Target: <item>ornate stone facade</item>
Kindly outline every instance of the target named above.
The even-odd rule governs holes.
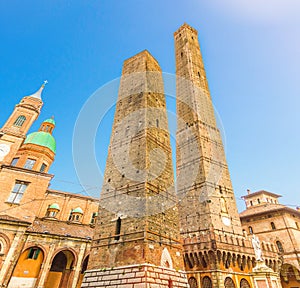
[[[83,273],[86,268],[99,201],[93,198],[49,189],[50,180],[54,177],[48,171],[55,157],[55,141],[52,134],[55,124],[54,119],[48,119],[43,122],[39,131],[27,135],[28,130],[38,116],[43,103],[41,99],[41,94],[44,87],[43,84],[39,91],[22,99],[0,131],[0,145],[1,149],[0,160],[0,185],[1,189],[0,198],[0,287],[22,288],[37,287],[79,287],[83,277]]]
[[[299,210],[287,207],[279,203],[278,198],[282,196],[264,190],[251,193],[248,189],[248,194],[243,196],[246,206],[246,210],[240,213],[241,222],[245,233],[256,235],[260,239],[263,256],[265,263],[274,270],[281,273],[282,287],[298,287],[300,282],[300,214]],[[270,251],[276,251],[279,255],[280,262],[276,263],[265,257]],[[273,266],[277,264],[277,268]]]

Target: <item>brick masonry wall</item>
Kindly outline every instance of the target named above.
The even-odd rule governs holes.
[[[161,262],[161,257],[164,247],[168,247],[175,269],[183,269],[183,258],[176,255],[182,255],[182,249],[179,228],[179,221],[176,196],[174,186],[174,178],[172,166],[172,158],[162,77],[161,70],[157,62],[147,50],[127,59],[124,63],[110,144],[102,189],[100,197],[99,220],[96,226],[89,265],[89,269],[149,263],[159,266]],[[149,249],[148,242],[155,248]]]
[[[189,233],[214,227],[216,229],[242,236],[242,230],[225,155],[221,136],[216,123],[213,104],[211,99],[196,30],[184,23],[175,34],[176,66],[176,81],[177,113],[178,121],[176,138],[177,142],[177,191],[180,196],[180,213],[182,233],[183,237],[188,237]]]

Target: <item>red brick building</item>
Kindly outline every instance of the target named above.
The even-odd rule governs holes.
[[[246,206],[246,210],[240,213],[241,222],[245,233],[257,235],[261,241],[261,243],[263,254],[267,254],[270,251],[275,251],[280,255],[281,265],[280,273],[282,285],[282,287],[300,287],[300,211],[280,204],[278,200],[281,196],[277,194],[262,190],[251,193],[248,189],[248,194],[243,196]],[[271,263],[266,259],[266,264],[273,268],[275,263]]]
[[[50,182],[54,175],[48,173],[55,156],[56,146],[55,140],[52,134],[55,127],[55,121],[51,118],[44,121],[38,131],[27,135],[28,130],[39,115],[43,103],[41,96],[44,85],[35,93],[21,99],[0,131],[0,185],[1,189],[0,198],[0,287],[79,287],[87,264],[91,241],[98,210],[98,200],[90,197],[49,189]]]

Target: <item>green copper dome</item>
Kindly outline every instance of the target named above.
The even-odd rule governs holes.
[[[56,142],[54,138],[50,133],[42,131],[37,131],[39,132],[34,132],[28,135],[25,140],[24,144],[35,144],[41,146],[47,147],[48,148],[55,153],[56,153]]]
[[[55,120],[52,118],[48,118],[50,119],[46,119],[43,123],[46,123],[44,122],[49,123],[50,123],[54,125],[55,125]]]
[[[53,209],[60,210],[60,208],[58,204],[56,203],[54,203],[50,205],[49,204],[48,209]]]
[[[83,210],[79,207],[78,207],[74,209],[73,208],[72,213],[78,213],[83,214]]]
[[[53,118],[49,118],[42,123],[40,128],[39,131],[35,132],[32,133],[27,136],[24,142],[24,144],[34,144],[48,148],[55,153],[56,153],[56,142],[52,134],[53,126],[55,127],[55,122]],[[54,125],[52,126],[49,126],[49,124],[53,124]]]

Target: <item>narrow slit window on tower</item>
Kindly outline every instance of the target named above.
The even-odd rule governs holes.
[[[156,119],[156,126],[158,129],[159,125],[159,119]]]
[[[250,225],[248,228],[249,228],[249,233],[252,234],[253,234],[253,229]]]
[[[121,221],[122,221],[120,217],[119,216],[116,222],[116,227],[115,240],[119,240],[120,239],[121,225]]]
[[[47,167],[48,166],[44,163],[42,163],[40,170],[40,172],[45,172],[45,171]]]
[[[274,223],[275,222],[271,222],[271,226],[272,230],[276,230],[276,227]]]
[[[130,126],[127,126],[126,130],[125,131],[125,136],[127,136],[130,128]]]
[[[18,162],[19,158],[13,158],[12,163],[11,161],[11,166],[16,166],[17,162]]]
[[[26,119],[27,118],[23,115],[20,115],[15,121],[13,125],[16,126],[21,127],[24,123]]]
[[[280,241],[277,241],[276,244],[278,249],[280,253],[283,253],[284,251],[282,244]]]
[[[72,209],[71,209],[68,219],[68,221],[71,221],[72,219]]]

